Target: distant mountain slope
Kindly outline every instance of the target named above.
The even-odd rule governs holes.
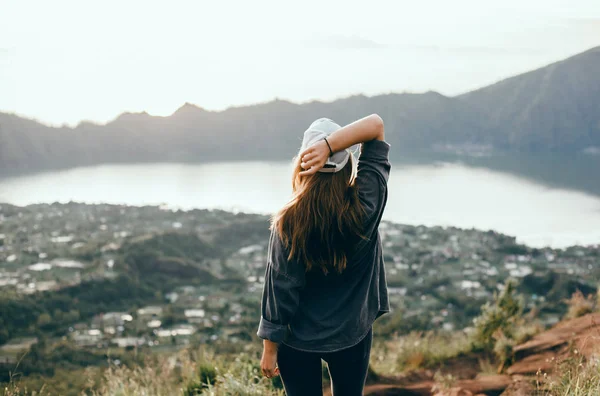
[[[574,151],[593,146],[600,146],[600,47],[596,47],[578,55],[533,71],[510,78],[490,86],[457,97],[484,114],[494,145],[511,149],[542,151]]]
[[[111,162],[206,161],[249,159],[284,159],[292,157],[299,147],[302,133],[315,118],[327,116],[342,124],[348,123],[361,116],[376,112],[386,121],[387,138],[395,150],[419,150],[447,144],[468,144],[489,145],[504,151],[577,152],[592,146],[600,146],[600,46],[578,55],[545,67],[454,98],[431,92],[420,94],[392,94],[369,97],[359,95],[326,103],[316,101],[299,105],[280,100],[251,106],[231,108],[221,112],[211,112],[187,103],[169,117],[158,117],[143,113],[124,113],[105,126],[84,122],[74,128],[51,128],[37,122],[12,115],[0,113],[0,173],[6,174]]]

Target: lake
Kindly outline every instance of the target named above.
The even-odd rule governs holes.
[[[455,163],[417,164],[394,164],[389,184],[389,199],[384,218],[396,222],[411,224],[454,226],[465,228],[491,229],[517,237],[518,241],[536,247],[546,246],[563,247],[575,244],[600,244],[600,197],[575,190],[553,187],[511,174],[478,167],[472,167]],[[278,162],[233,162],[235,163],[181,164],[166,163],[156,164],[103,165],[0,179],[0,201],[22,206],[28,204],[76,201],[90,203],[113,203],[133,205],[166,205],[173,208],[211,208],[262,213],[270,213],[278,209],[290,196],[290,163]]]

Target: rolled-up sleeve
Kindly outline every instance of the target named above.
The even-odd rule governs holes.
[[[290,322],[297,310],[300,298],[300,291],[305,287],[305,270],[296,260],[287,260],[287,250],[283,247],[279,237],[272,231],[267,256],[267,264],[265,274],[261,308],[261,317],[257,334],[260,338],[279,343],[285,340]]]

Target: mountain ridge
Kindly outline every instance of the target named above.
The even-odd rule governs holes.
[[[326,116],[343,125],[369,113],[379,113],[385,121],[388,140],[394,151],[434,150],[440,147],[470,145],[508,152],[545,152],[578,153],[600,145],[600,46],[577,55],[458,96],[446,96],[434,91],[419,93],[392,93],[369,96],[358,94],[328,102],[316,100],[299,104],[280,99],[245,106],[231,107],[222,111],[210,111],[187,101],[169,116],[156,116],[143,112],[124,112],[104,125],[85,121],[74,127],[49,127],[40,122],[8,113],[0,113],[0,172],[7,174],[108,163],[151,162],[202,162],[230,160],[290,159],[299,147],[301,134],[314,119]]]

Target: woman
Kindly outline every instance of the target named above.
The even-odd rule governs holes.
[[[264,348],[261,364],[263,375],[270,377],[280,374],[287,396],[303,396],[322,395],[322,379],[321,359],[327,361],[334,396],[362,395],[368,367],[372,338],[372,325],[376,318],[389,311],[382,249],[378,228],[387,199],[387,183],[390,171],[389,144],[384,141],[383,119],[374,114],[343,127],[326,118],[317,119],[304,134],[301,150],[294,163],[292,198],[272,219],[258,336],[263,339]],[[358,167],[349,148],[362,142]]]

